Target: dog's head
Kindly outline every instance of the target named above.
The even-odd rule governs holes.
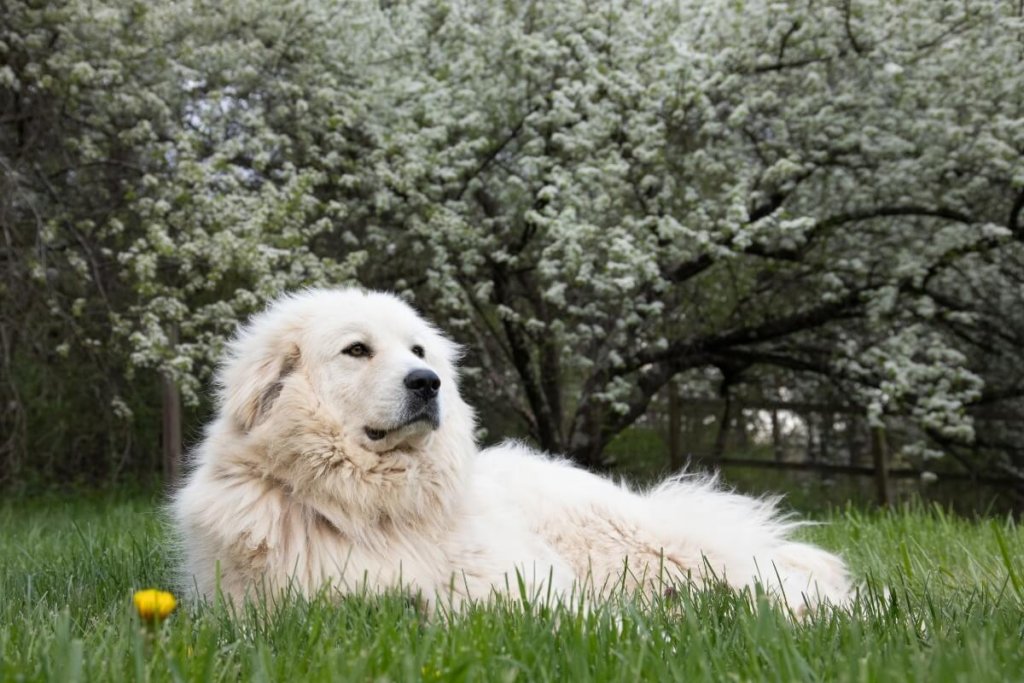
[[[247,324],[232,343],[219,375],[222,425],[276,461],[272,470],[290,486],[310,488],[313,480],[341,472],[344,480],[384,482],[394,489],[410,470],[423,473],[442,464],[423,461],[451,456],[451,452],[472,448],[472,415],[458,394],[455,362],[459,349],[401,300],[387,294],[348,289],[317,289],[281,298]]]

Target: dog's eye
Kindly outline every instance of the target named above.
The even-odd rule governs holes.
[[[372,355],[369,347],[359,341],[350,345],[343,350],[342,353],[354,357],[368,357]]]
[[[422,346],[418,345],[414,345],[411,349],[412,353],[420,358],[424,358],[425,352]]]

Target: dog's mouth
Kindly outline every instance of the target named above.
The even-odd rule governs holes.
[[[439,426],[439,420],[436,411],[424,411],[396,426],[388,428],[374,428],[368,426],[364,427],[364,432],[369,439],[375,442],[380,441],[391,435],[395,434],[412,426],[423,423],[431,429],[437,429]]]

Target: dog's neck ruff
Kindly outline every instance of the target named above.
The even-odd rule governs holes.
[[[321,413],[310,411],[305,416],[279,428],[272,419],[246,435],[254,447],[251,452],[262,454],[259,477],[281,489],[292,503],[307,507],[312,514],[320,515],[342,534],[354,540],[366,535],[368,528],[394,530],[409,529],[422,534],[432,528],[448,528],[454,502],[461,498],[457,493],[464,484],[464,473],[475,444],[451,439],[443,432],[428,432],[408,444],[402,443],[385,452],[370,451],[363,446],[361,435],[346,433],[341,426]],[[242,475],[252,477],[255,473],[248,468]]]

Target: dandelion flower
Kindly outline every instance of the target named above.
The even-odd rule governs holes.
[[[138,590],[134,595],[133,600],[140,617],[145,620],[161,620],[167,617],[176,607],[176,599],[171,593],[154,589]]]

